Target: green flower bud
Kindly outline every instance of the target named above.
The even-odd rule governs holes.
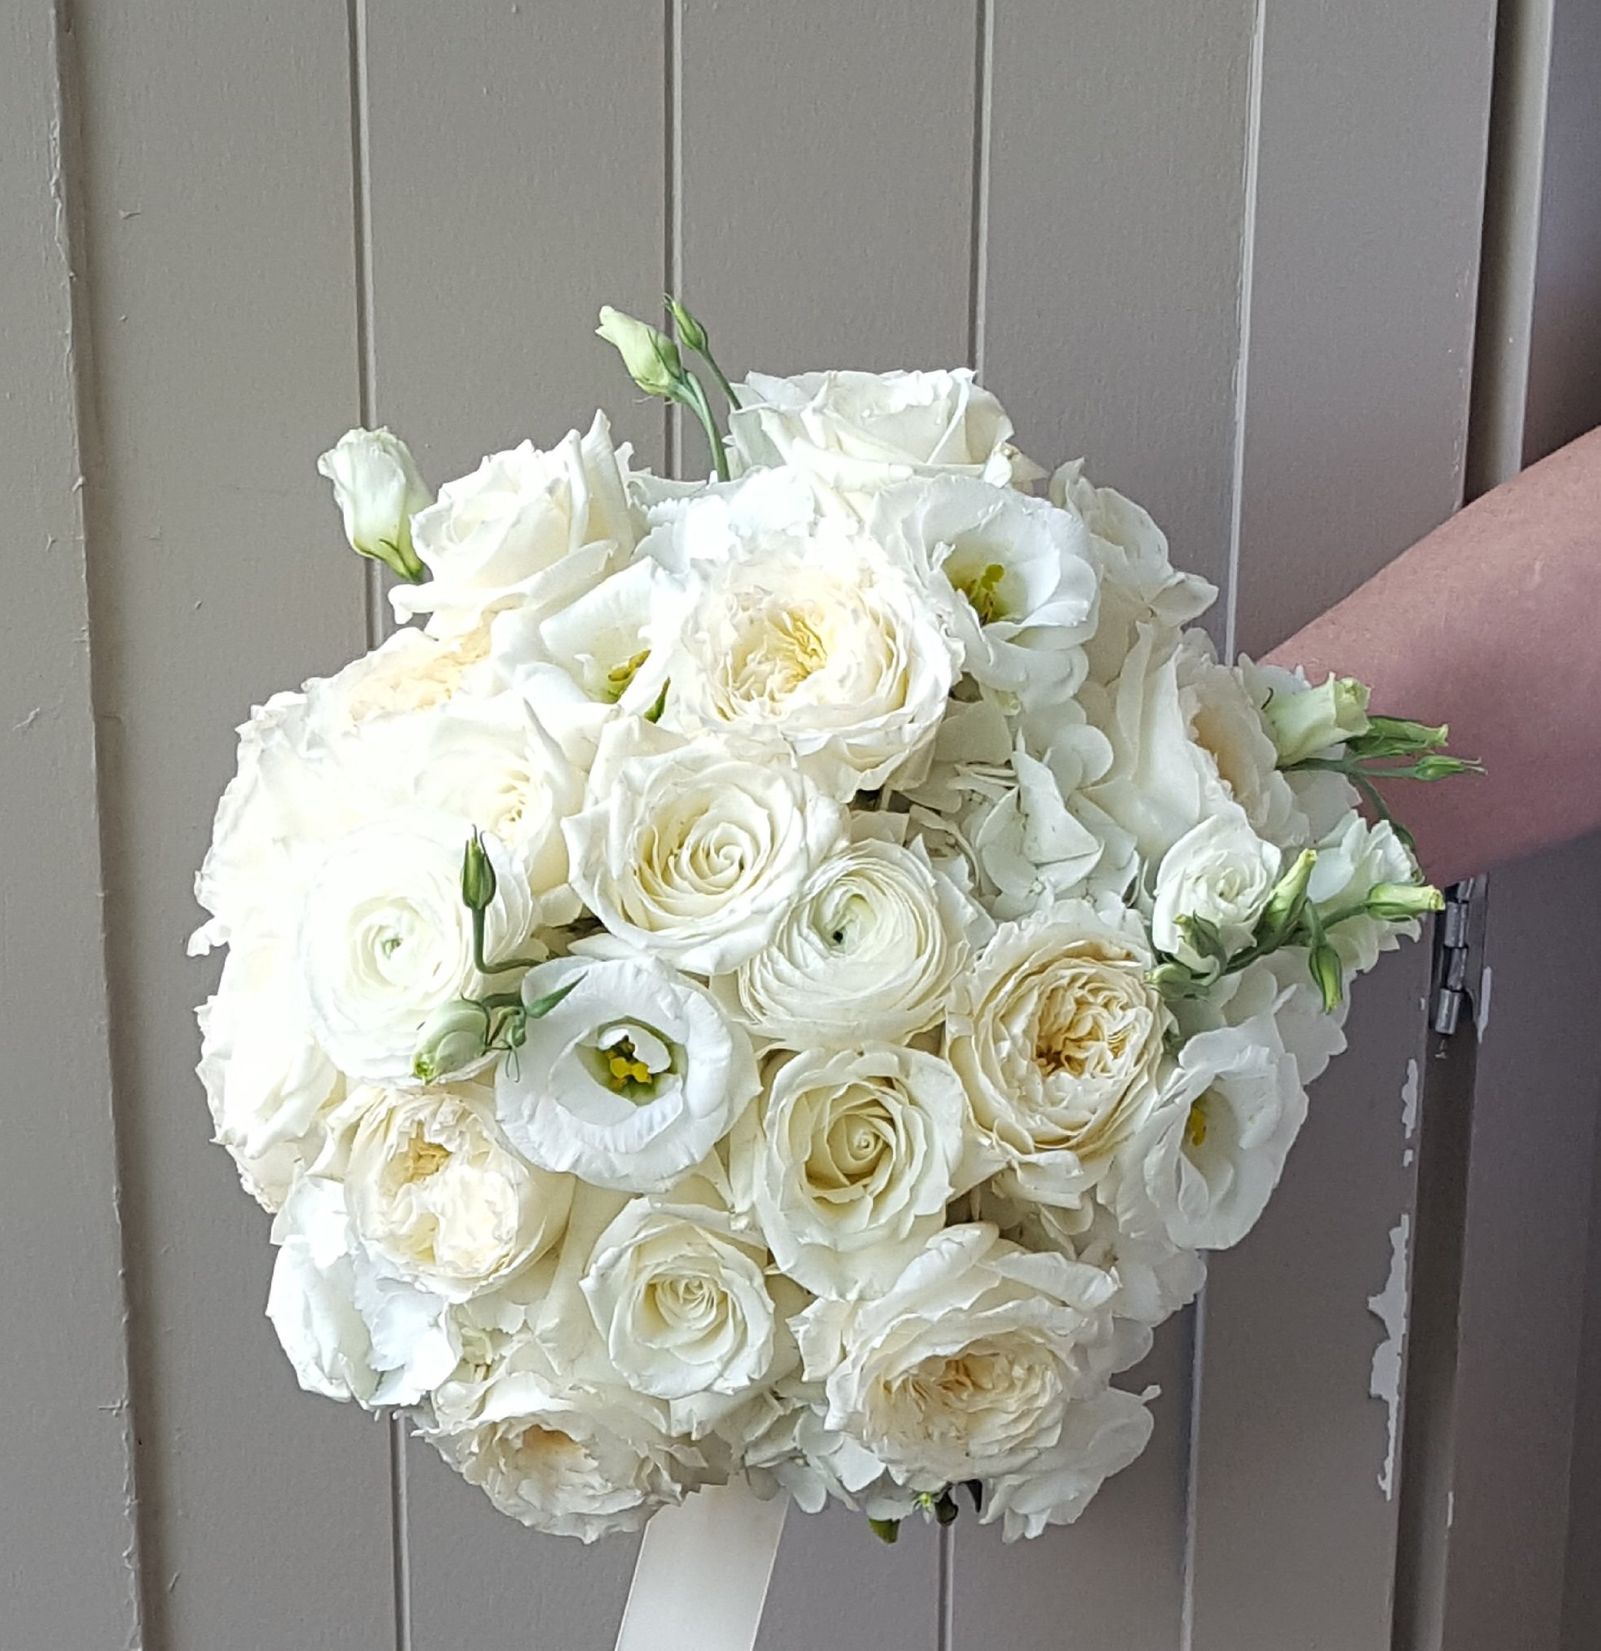
[[[684,347],[701,354],[707,353],[709,341],[705,328],[682,304],[677,298],[669,294],[664,298],[681,338]]]
[[[1389,922],[1405,922],[1423,913],[1443,910],[1444,897],[1438,888],[1422,883],[1381,883],[1370,889],[1365,906],[1368,915]]]
[[[630,376],[648,394],[671,397],[682,385],[685,375],[677,345],[657,328],[606,305],[600,312],[597,334],[617,349]]]
[[[1305,908],[1309,881],[1317,857],[1315,849],[1308,849],[1303,851],[1275,886],[1258,920],[1253,942],[1259,951],[1269,952],[1284,944],[1297,927]]]
[[[461,878],[461,893],[464,904],[473,912],[485,912],[494,900],[497,884],[494,870],[480,833],[475,830],[469,838],[464,851]]]
[[[441,1006],[430,1015],[419,1032],[412,1065],[413,1075],[424,1082],[431,1083],[463,1071],[475,1064],[486,1052],[489,1018],[487,1010],[479,1003],[466,999],[458,999]]]
[[[1344,994],[1343,977],[1343,966],[1337,953],[1327,942],[1319,941],[1311,949],[1308,955],[1309,969],[1313,980],[1320,990],[1324,1009],[1331,1012],[1338,1007]]]
[[[1483,773],[1483,766],[1478,760],[1457,757],[1441,753],[1430,753],[1419,757],[1411,772],[1411,776],[1421,781],[1436,781],[1468,773]]]
[[[400,579],[418,583],[427,572],[412,547],[411,517],[434,502],[405,443],[386,429],[372,430],[352,429],[318,459],[317,470],[332,483],[349,543],[360,555],[384,562]]]
[[[1367,713],[1369,689],[1355,678],[1338,678],[1331,675],[1323,683],[1300,692],[1274,692],[1264,713],[1279,756],[1279,767],[1288,767],[1365,733],[1370,725]]]
[[[1367,737],[1362,744],[1379,748],[1379,754],[1409,754],[1444,746],[1449,736],[1449,725],[1426,725],[1415,721],[1380,716],[1371,718]]]

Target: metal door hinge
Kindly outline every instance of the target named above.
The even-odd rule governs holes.
[[[1478,876],[1451,885],[1445,892],[1445,906],[1436,919],[1434,987],[1431,1020],[1433,1032],[1448,1037],[1457,1031],[1465,1012],[1470,1024],[1477,1019],[1485,902],[1485,879]]]

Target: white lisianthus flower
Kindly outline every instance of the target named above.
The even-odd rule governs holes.
[[[934,1236],[884,1295],[861,1303],[818,1301],[794,1320],[807,1378],[825,1382],[828,1427],[842,1431],[878,1456],[897,1482],[919,1490],[938,1491],[950,1484],[1018,1469],[1060,1438],[1070,1403],[1091,1385],[1090,1350],[1111,1333],[1106,1304],[1114,1289],[1105,1272],[1050,1254],[1031,1254],[1002,1240],[987,1223],[952,1226]]]
[[[1152,913],[1152,937],[1156,947],[1198,973],[1216,973],[1218,962],[1198,951],[1179,924],[1180,918],[1196,918],[1215,928],[1225,953],[1232,955],[1248,946],[1256,923],[1278,879],[1283,856],[1275,846],[1258,837],[1236,812],[1209,816],[1185,834],[1164,855],[1157,870]]]
[[[1044,474],[1011,445],[1012,424],[998,400],[976,383],[970,369],[948,371],[898,371],[880,374],[852,371],[810,373],[787,378],[752,373],[735,389],[740,404],[730,417],[730,444],[746,468],[791,466],[842,492],[867,491],[918,476],[973,476],[998,485],[1025,485]]]
[[[984,1172],[964,1165],[969,1145],[967,1106],[961,1079],[946,1062],[932,1055],[890,1044],[867,1043],[852,1049],[796,1055],[772,1071],[763,1101],[744,1116],[731,1139],[731,1178],[737,1204],[752,1211],[780,1270],[817,1294],[848,1298],[883,1290],[944,1223],[946,1203]]]
[[[638,1530],[659,1507],[680,1502],[688,1491],[714,1480],[698,1449],[669,1435],[666,1405],[617,1381],[597,1385],[559,1369],[531,1333],[497,1336],[485,1363],[476,1362],[476,1352],[437,1388],[418,1429],[468,1481],[482,1488],[496,1507],[533,1529],[590,1542],[610,1533]]]
[[[1368,731],[1368,713],[1369,689],[1356,679],[1328,676],[1323,683],[1311,687],[1287,672],[1273,671],[1274,686],[1263,710],[1281,762],[1285,766],[1320,754]]]
[[[868,529],[886,543],[901,545],[932,587],[949,587],[954,628],[964,650],[964,670],[982,685],[1013,695],[1065,700],[1077,687],[1085,668],[1081,644],[1095,632],[1098,599],[1096,571],[1084,552],[1088,536],[1078,516],[1009,489],[965,478],[941,477],[889,490],[875,499],[867,515]]]
[[[199,1067],[219,1142],[233,1155],[244,1185],[269,1211],[279,1208],[296,1172],[317,1157],[320,1121],[344,1093],[339,1073],[311,1035],[296,977],[293,952],[281,943],[237,943],[225,961],[217,993],[197,1012],[203,1037]]]
[[[332,483],[348,541],[359,554],[384,562],[396,575],[409,580],[420,577],[423,569],[413,549],[411,518],[434,502],[405,443],[384,427],[377,430],[352,429],[318,459],[317,471]]]
[[[763,1276],[767,1255],[759,1240],[737,1231],[728,1215],[706,1205],[633,1200],[599,1238],[580,1286],[615,1370],[637,1391],[670,1401],[708,1393],[736,1395],[768,1378],[775,1348],[774,1305]]]
[[[1144,1451],[1154,1425],[1145,1397],[1109,1387],[1070,1403],[1055,1443],[1015,1469],[1002,1471],[986,1479],[981,1524],[1001,1520],[1004,1541],[1038,1537],[1049,1526],[1070,1524],[1079,1518],[1107,1478],[1127,1468]]]
[[[528,1021],[526,1043],[498,1070],[497,1113],[509,1139],[532,1162],[550,1170],[571,1171],[595,1186],[633,1192],[659,1192],[700,1161],[726,1133],[760,1087],[754,1057],[744,1031],[731,1024],[705,990],[663,966],[648,961],[564,958],[539,966],[525,976],[522,991],[527,1004],[570,986],[567,994],[544,1018]]]
[[[1423,881],[1417,862],[1388,821],[1372,824],[1356,815],[1317,845],[1317,857],[1308,886],[1308,899],[1325,919],[1343,917],[1328,928],[1327,937],[1346,969],[1356,974],[1372,969],[1381,953],[1395,949],[1402,938],[1416,939],[1421,929],[1417,920],[1398,923],[1364,915],[1342,916],[1360,906],[1379,884],[1410,884]]]
[[[714,974],[732,969],[761,948],[811,873],[838,842],[843,828],[842,811],[788,762],[745,761],[712,739],[691,740],[628,717],[610,724],[601,737],[589,782],[587,807],[565,823],[575,885],[584,902],[621,946],[695,973]]]
[[[1095,487],[1084,474],[1082,459],[1062,466],[1051,478],[1049,493],[1053,503],[1080,516],[1090,536],[1086,552],[1099,571],[1100,607],[1095,635],[1086,644],[1090,673],[1096,682],[1109,682],[1118,674],[1142,624],[1172,632],[1195,621],[1211,606],[1218,592],[1206,579],[1174,569],[1169,560],[1167,538],[1145,510],[1111,488]]]
[[[510,1148],[495,1119],[493,1089],[474,1082],[402,1090],[370,1085],[355,1090],[340,1109],[340,1127],[349,1134],[342,1150],[342,1174],[352,1226],[373,1257],[396,1275],[455,1303],[479,1294],[543,1255],[561,1237],[574,1196],[572,1179],[531,1167]]]
[[[1284,776],[1277,771],[1278,753],[1239,671],[1220,665],[1205,634],[1195,630],[1174,641],[1147,625],[1139,635],[1104,703],[1095,705],[1100,725],[1112,744],[1113,761],[1106,775],[1088,789],[1088,797],[1135,837],[1141,856],[1154,864],[1189,830],[1212,815],[1238,810],[1257,834],[1282,849],[1303,844],[1309,830]]]
[[[685,506],[648,541],[691,592],[668,666],[671,681],[664,722],[774,751],[788,751],[826,793],[844,802],[860,790],[920,779],[956,673],[960,652],[947,616],[905,563],[889,556],[845,517],[802,517],[790,477],[755,476],[728,495],[709,496]]]
[[[314,1035],[344,1073],[371,1080],[403,1078],[410,1074],[419,1030],[434,1010],[453,999],[480,995],[484,982],[474,964],[471,916],[462,899],[460,881],[467,828],[454,817],[423,810],[396,811],[337,840],[305,890],[296,940]],[[494,837],[483,839],[497,876],[497,894],[486,915],[486,957],[504,958],[527,946],[538,912],[521,871]]]
[[[605,576],[615,555],[631,552],[638,534],[627,501],[622,469],[606,418],[598,413],[585,436],[571,431],[555,449],[541,452],[530,443],[485,458],[476,472],[442,486],[438,502],[416,516],[412,526],[416,555],[432,577],[425,584],[395,587],[389,594],[397,619],[404,622],[422,613],[432,614],[427,630],[438,636],[452,636],[476,630],[492,612],[538,598],[542,589],[570,584],[573,572],[560,564],[589,550],[582,560],[590,584]]]
[[[980,1135],[1004,1158],[1006,1185],[1043,1202],[1074,1205],[1108,1173],[1115,1153],[1142,1123],[1155,1098],[1154,1081],[1170,1016],[1147,977],[1154,961],[1133,912],[1099,911],[1084,901],[1068,901],[1027,918],[1002,925],[958,988],[947,1025],[947,1055],[964,1079]]]
[[[1289,1151],[1307,1114],[1307,1100],[1294,1059],[1283,1048],[1270,1015],[1239,1025],[1199,1034],[1187,1042],[1141,1130],[1121,1149],[1112,1201],[1121,1221],[1133,1231],[1158,1225],[1176,1245],[1219,1250],[1239,1242],[1256,1222],[1280,1177]]]
[[[989,926],[985,917],[949,877],[932,866],[924,848],[868,838],[846,847],[817,867],[780,919],[768,944],[717,985],[719,1000],[765,1041],[802,1048],[849,1046],[863,1038],[900,1042],[933,1028],[943,1017],[949,991]]]
[[[304,1174],[298,1178],[273,1223],[273,1241],[278,1248],[266,1311],[304,1389],[337,1399],[354,1399],[368,1407],[415,1404],[448,1377],[460,1358],[443,1298],[381,1274],[351,1230],[343,1187],[337,1180]]]

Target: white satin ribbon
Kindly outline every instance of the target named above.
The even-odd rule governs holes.
[[[658,1512],[646,1527],[616,1645],[616,1651],[754,1651],[789,1498],[781,1493],[767,1502],[757,1498],[741,1478],[725,1486],[708,1488]]]

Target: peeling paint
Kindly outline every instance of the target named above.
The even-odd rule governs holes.
[[[1476,1034],[1478,1041],[1482,1042],[1489,1025],[1493,982],[1493,973],[1490,964],[1485,964],[1481,971],[1478,997],[1477,1001]]]
[[[1401,1117],[1404,1143],[1402,1157],[1402,1168],[1409,1168],[1414,1161],[1415,1153],[1411,1143],[1416,1133],[1418,1123],[1420,1095],[1420,1070],[1417,1058],[1409,1058],[1401,1090]]]
[[[1398,1447],[1403,1363],[1408,1315],[1408,1257],[1410,1218],[1405,1212],[1390,1232],[1391,1260],[1388,1278],[1382,1291],[1368,1299],[1368,1308],[1382,1322],[1387,1335],[1374,1352],[1370,1377],[1369,1395],[1385,1402],[1388,1412],[1387,1445],[1385,1458],[1378,1475],[1378,1483],[1387,1501],[1393,1498]]]

